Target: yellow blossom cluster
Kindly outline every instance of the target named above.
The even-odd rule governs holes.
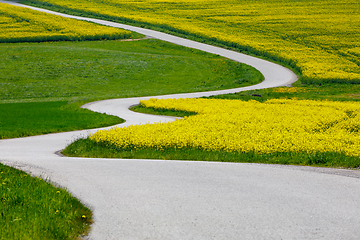
[[[165,100],[151,99],[140,103],[144,106],[162,109],[169,109],[193,112],[197,112],[197,115],[184,118],[173,122],[130,126],[129,127],[98,131],[90,136],[91,140],[98,142],[105,142],[122,149],[150,148],[155,149],[180,148],[193,148],[210,151],[245,152],[255,152],[260,154],[278,152],[300,152],[304,153],[327,152],[337,152],[352,156],[360,156],[360,105],[355,102],[342,102],[303,100],[272,99],[262,103],[253,101],[206,99],[171,99]]]
[[[38,42],[43,41],[74,40],[88,40],[111,39],[116,39],[129,38],[131,33],[130,31],[109,27],[99,25],[88,22],[71,19],[32,10],[20,7],[13,6],[8,4],[0,3],[0,42],[15,42],[34,41]]]
[[[308,92],[309,90],[308,88],[300,87],[277,87],[279,88],[274,88],[273,90],[274,92],[283,93],[293,93]]]
[[[360,44],[360,13],[358,0],[314,0],[310,1],[284,0],[273,1],[263,0],[147,0],[136,1],[132,0],[104,0],[100,1],[88,0],[33,0],[32,2],[48,4],[59,7],[76,10],[106,17],[110,19],[123,19],[124,21],[146,23],[159,26],[167,30],[190,33],[194,36],[209,38],[251,51],[257,54],[268,56],[296,67],[301,71],[304,81],[360,82],[359,54]]]

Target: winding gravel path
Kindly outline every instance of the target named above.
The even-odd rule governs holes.
[[[80,136],[84,136],[95,130],[86,130],[7,140],[0,140],[0,161],[5,164],[17,167],[33,174],[48,177],[55,183],[65,187],[94,211],[95,222],[88,239],[348,239],[360,239],[360,171],[289,166],[232,163],[120,159],[89,159],[61,157],[55,153]],[[162,98],[196,97],[286,85],[295,81],[296,77],[292,72],[276,64],[234,52],[153,31],[100,20],[70,16],[36,8],[30,8],[64,16],[86,20],[139,32],[148,36],[213,53],[256,67],[265,77],[265,81],[257,85],[249,87],[222,91],[158,96]],[[141,98],[130,98],[101,101],[85,105],[92,110],[116,115],[127,120],[122,126],[149,122],[173,120],[173,118],[140,114],[129,111],[127,107],[138,103]]]

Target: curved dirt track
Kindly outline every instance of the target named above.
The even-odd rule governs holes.
[[[66,188],[94,210],[95,221],[89,239],[358,239],[360,235],[360,171],[272,165],[207,162],[111,159],[89,159],[60,157],[55,153],[80,136],[85,136],[93,130],[86,130],[16,139],[0,140],[0,162],[37,174],[49,177],[52,181]],[[149,36],[214,53],[254,66],[262,72],[266,80],[258,85],[244,88],[212,92],[171,95],[160,97],[195,97],[215,94],[286,85],[296,80],[296,76],[290,71],[278,65],[234,52],[198,43],[145,29],[85,18],[92,21],[139,32]],[[87,104],[87,108],[120,116],[128,121],[123,126],[158,121],[171,120],[171,117],[152,116],[135,113],[128,110],[129,106],[138,103],[141,98],[130,98],[103,101]]]

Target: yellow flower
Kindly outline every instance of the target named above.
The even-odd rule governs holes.
[[[38,41],[70,40],[82,40],[86,39],[90,40],[107,39],[120,39],[130,37],[131,32],[126,30],[94,24],[89,22],[67,18],[32,10],[26,8],[18,7],[3,3],[0,3],[0,21],[1,25],[0,32],[0,42]]]
[[[292,151],[308,153],[321,152],[337,152],[352,156],[360,156],[360,107],[357,102],[336,102],[326,101],[274,99],[261,103],[254,101],[206,99],[169,99],[163,100],[152,99],[140,102],[143,106],[161,109],[172,109],[198,113],[196,115],[172,122],[131,126],[99,131],[91,135],[90,139],[97,142],[106,142],[122,149],[151,148],[161,150],[169,148],[196,148],[208,151],[246,152],[267,153]]]

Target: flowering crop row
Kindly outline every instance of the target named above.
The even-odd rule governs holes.
[[[101,16],[124,21],[156,25],[174,31],[212,39],[262,55],[266,55],[297,67],[301,71],[305,81],[360,82],[359,54],[360,44],[359,40],[360,36],[360,6],[358,0],[317,0],[309,1],[287,0],[209,0],[144,0],[140,1],[126,0],[104,0],[100,1],[92,0],[31,0],[30,2],[41,4],[45,6],[53,5],[57,7],[75,10],[81,13],[89,13],[95,16]]]
[[[9,4],[0,3],[0,22],[1,26],[0,31],[0,42],[4,42],[45,41],[70,40],[89,40],[112,39],[130,38],[130,32],[125,30],[107,27],[91,23],[62,17],[44,13],[24,8],[8,5]]]
[[[306,92],[311,91],[307,88],[303,87],[276,87],[278,88],[274,88],[270,89],[274,92],[283,93],[295,93]]]
[[[97,142],[104,142],[122,149],[151,148],[155,149],[180,148],[194,148],[204,150],[218,150],[230,152],[254,152],[258,153],[289,152],[313,153],[320,152],[337,152],[352,156],[360,156],[360,105],[355,102],[339,102],[304,100],[296,100],[274,99],[261,103],[253,101],[206,99],[177,99],[163,100],[152,99],[140,102],[143,106],[164,109],[170,109],[194,112],[199,114],[169,123],[138,125],[99,131],[91,135],[90,139]]]

